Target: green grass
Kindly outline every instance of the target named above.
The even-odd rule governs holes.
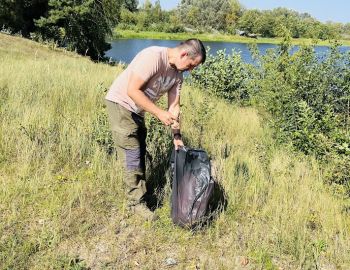
[[[121,38],[124,39],[138,38],[139,39],[152,39],[175,40],[185,40],[189,38],[197,38],[203,41],[229,42],[242,43],[260,43],[277,44],[281,44],[282,38],[261,38],[256,39],[234,35],[224,34],[219,33],[215,34],[203,33],[204,34],[192,33],[170,33],[147,31],[143,31],[123,30],[116,28],[114,31],[113,37],[117,39]],[[299,45],[307,45],[311,44],[324,45],[329,45],[332,43],[328,40],[316,40],[304,38],[300,38],[296,39],[292,39],[292,44]],[[350,40],[339,40],[339,44],[350,46]]]
[[[177,269],[350,269],[350,218],[344,209],[349,206],[347,201],[332,194],[328,187],[323,184],[323,170],[314,159],[291,152],[286,148],[277,145],[255,108],[240,108],[206,96],[203,90],[185,85],[182,91],[182,128],[187,144],[205,148],[213,158],[214,175],[225,191],[228,202],[227,209],[218,215],[214,223],[198,232],[191,232],[174,226],[170,220],[169,189],[167,185],[164,205],[158,209],[160,220],[153,223],[144,222],[135,216],[129,216],[125,210],[125,196],[123,192],[121,164],[108,152],[109,136],[103,100],[106,90],[121,69],[93,62],[86,58],[60,50],[54,50],[28,40],[0,34],[0,253],[0,269],[166,269],[165,260],[170,257],[177,261]],[[245,257],[250,261],[246,267],[240,266]]]

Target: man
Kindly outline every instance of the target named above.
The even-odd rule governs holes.
[[[183,71],[190,71],[201,63],[205,63],[206,51],[201,41],[197,39],[190,39],[180,43],[176,48],[159,47],[153,46],[140,51],[125,70],[115,79],[106,96],[106,103],[114,141],[118,156],[124,164],[125,170],[124,181],[127,187],[127,194],[130,209],[148,220],[154,219],[154,213],[147,207],[143,201],[146,190],[145,176],[146,130],[143,113],[148,112],[157,118],[166,126],[171,126],[174,139],[174,144],[176,149],[183,144],[181,137],[179,120],[180,106],[180,92],[183,80]],[[168,93],[168,111],[162,109],[154,103],[165,93]]]

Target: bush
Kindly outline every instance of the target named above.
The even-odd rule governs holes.
[[[200,86],[206,91],[216,96],[232,102],[244,102],[250,99],[246,86],[246,84],[248,77],[247,71],[239,53],[232,51],[231,55],[226,54],[225,50],[218,51],[216,56],[210,55],[208,50],[209,55],[205,63],[196,69],[192,71],[190,80],[193,83]]]
[[[181,33],[185,32],[185,29],[183,25],[174,25],[167,23],[163,25],[163,31],[167,33]]]
[[[291,45],[287,36],[279,47],[268,51],[266,55],[262,56],[255,51],[256,58],[254,64],[243,64],[239,55],[233,51],[231,55],[226,55],[224,51],[220,51],[216,56],[210,55],[204,65],[193,71],[190,79],[191,83],[198,85],[209,93],[231,102],[236,102],[254,104],[270,113],[276,136],[279,142],[292,144],[295,149],[306,154],[312,154],[324,162],[330,162],[335,159],[348,160],[350,155],[350,63],[350,54],[340,54],[338,50],[339,44],[333,44],[328,55],[319,56],[315,52],[313,46],[303,46],[294,54],[290,53]],[[334,182],[349,186],[348,168],[349,162],[339,163],[339,169],[334,169],[328,178],[328,182]]]

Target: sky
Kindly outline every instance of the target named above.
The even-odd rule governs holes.
[[[337,22],[345,23],[350,22],[350,0],[238,0],[245,8],[250,9],[262,9],[260,10],[272,9],[278,7],[285,7],[297,11],[301,13],[305,12],[322,22],[330,21]],[[160,0],[161,5],[163,9],[168,10],[176,7],[181,0]],[[140,5],[145,0],[139,0]],[[152,4],[156,0],[151,0]]]

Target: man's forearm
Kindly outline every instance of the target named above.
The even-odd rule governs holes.
[[[181,133],[180,132],[180,108],[179,104],[174,105],[169,107],[169,112],[171,112],[175,117],[176,115],[177,120],[175,120],[171,126],[171,127],[173,134]]]
[[[161,110],[158,106],[157,106],[146,96],[142,90],[134,90],[132,91],[128,91],[128,94],[130,98],[134,101],[136,105],[140,107],[144,110],[154,115],[156,117]]]

